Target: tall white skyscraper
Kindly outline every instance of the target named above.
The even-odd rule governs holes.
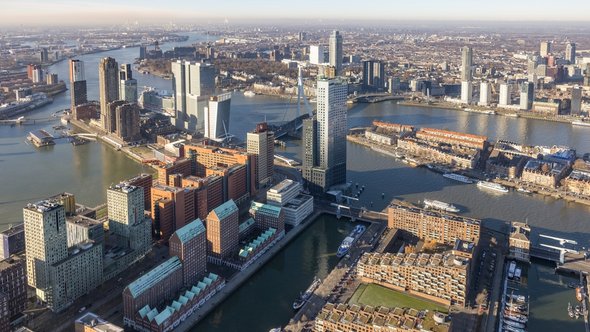
[[[535,95],[535,86],[533,82],[524,82],[520,87],[520,109],[523,110],[530,110],[534,101]]]
[[[342,47],[343,40],[342,36],[338,31],[334,30],[330,36],[329,41],[329,59],[330,65],[334,67],[336,76],[341,75],[342,73],[343,50]]]
[[[569,61],[570,64],[575,64],[576,62],[576,44],[572,42],[569,42],[566,46],[565,56],[565,60]]]
[[[491,87],[490,83],[486,82],[482,82],[480,85],[480,96],[479,105],[483,106],[487,106],[490,104],[491,98]]]
[[[462,48],[462,53],[461,76],[461,81],[471,81],[472,77],[473,56],[473,52],[471,47],[466,46]]]
[[[208,104],[204,111],[204,137],[216,140],[226,138],[226,134],[229,134],[230,125],[229,120],[230,120],[231,98],[231,93],[226,93],[219,95],[210,97]]]
[[[310,45],[310,56],[309,54],[311,64],[319,65],[320,64],[326,63],[326,50],[325,46],[321,45]]]
[[[303,176],[310,191],[315,194],[325,193],[331,186],[346,183],[346,145],[347,123],[347,112],[346,101],[348,90],[347,82],[339,78],[334,79],[319,79],[317,83],[317,111],[316,118],[306,120],[304,124],[303,137],[304,160],[303,165]]]
[[[540,44],[540,56],[543,57],[547,57],[551,52],[551,41],[542,41]]]
[[[463,103],[470,104],[472,100],[473,91],[472,82],[470,81],[462,81],[461,84],[461,102]]]
[[[175,124],[178,129],[186,130],[190,132],[194,132],[198,129],[202,129],[199,123],[203,123],[203,112],[207,102],[208,97],[215,93],[215,67],[209,64],[201,63],[194,63],[179,60],[172,63],[171,69],[174,77],[173,82],[175,105]]]
[[[506,83],[502,83],[500,86],[499,101],[498,105],[501,106],[506,106],[511,105],[511,90],[510,85]]]

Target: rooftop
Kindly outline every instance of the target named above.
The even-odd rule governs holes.
[[[124,329],[109,322],[103,319],[97,315],[91,312],[87,312],[75,321],[76,324],[80,324],[87,327],[91,327],[93,330],[103,332],[123,332]]]
[[[482,222],[478,219],[471,218],[460,216],[455,214],[449,213],[443,211],[439,211],[427,210],[416,206],[409,203],[397,200],[393,200],[389,206],[390,208],[401,209],[414,213],[418,213],[429,216],[441,218],[448,220],[468,223],[478,225]]]
[[[169,259],[148,272],[128,285],[126,288],[129,289],[130,294],[134,297],[137,297],[155,284],[167,278],[169,275],[177,270],[182,268],[182,264],[177,256],[174,256]]]
[[[250,213],[261,213],[267,215],[269,215],[273,217],[278,218],[280,217],[281,209],[281,207],[276,206],[252,201],[250,209]]]
[[[455,256],[449,252],[444,253],[429,254],[425,253],[411,253],[407,254],[403,253],[399,253],[395,254],[391,253],[366,253],[362,255],[359,261],[359,264],[388,266],[405,266],[428,267],[444,267],[453,269],[466,270],[469,259]]]
[[[285,179],[279,183],[268,190],[268,192],[275,193],[281,193],[286,191],[294,186],[295,186],[299,183],[289,179]]]
[[[26,209],[43,213],[51,211],[56,209],[62,206],[62,205],[52,200],[44,200],[33,203],[31,203],[27,204]]]
[[[179,229],[174,233],[179,239],[181,243],[185,243],[190,240],[194,238],[198,235],[204,233],[206,230],[201,220],[199,218]]]
[[[224,219],[230,215],[234,213],[238,214],[238,210],[237,206],[233,200],[233,199],[230,200],[222,204],[216,208],[212,211],[217,216],[219,220]]]
[[[109,190],[121,192],[125,193],[129,193],[134,191],[138,189],[138,187],[131,185],[125,182],[121,182],[121,183],[115,185],[111,185],[109,188]]]
[[[21,223],[15,226],[12,226],[9,228],[1,232],[0,234],[2,234],[6,236],[10,236],[19,233],[24,232],[24,223]]]
[[[256,222],[255,221],[253,218],[248,218],[247,220],[242,223],[239,224],[239,233],[241,233],[247,229]]]

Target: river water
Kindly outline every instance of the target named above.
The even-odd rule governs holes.
[[[427,197],[455,204],[466,215],[481,218],[489,227],[500,228],[509,220],[527,220],[539,232],[574,239],[584,246],[590,246],[590,207],[539,196],[528,196],[513,192],[497,195],[482,191],[475,186],[453,182],[425,169],[411,167],[363,147],[348,143],[348,179],[367,187],[357,205],[381,211],[394,196],[417,203]],[[148,170],[125,156],[97,142],[75,147],[65,142],[40,150],[26,143],[25,135],[31,130],[44,128],[50,131],[55,122],[18,127],[0,126],[0,230],[11,223],[22,222],[22,208],[26,203],[65,191],[75,193],[79,202],[92,205],[104,202],[107,185]],[[267,331],[271,326],[285,325],[292,314],[290,303],[306,287],[316,274],[324,276],[335,263],[333,253],[349,227],[323,216],[284,250],[196,327],[194,331]],[[349,110],[349,127],[369,125],[373,119],[466,132],[535,145],[569,145],[581,152],[590,152],[590,128],[521,118],[511,118],[428,108],[400,106],[392,102],[356,105]],[[554,276],[552,270],[540,264],[532,264],[528,283],[533,299],[531,311],[533,331],[556,331],[565,326],[572,331],[583,329],[583,323],[571,321],[567,316],[566,305],[574,292],[553,279],[566,277]],[[259,96],[247,99],[240,93],[233,93],[229,132],[241,138],[259,121],[275,122],[295,117],[295,107],[289,105],[286,99]],[[113,56],[120,63],[131,63],[138,54],[137,47],[78,57],[85,62],[89,98],[98,99],[97,72],[99,58]],[[26,116],[32,118],[48,118],[54,111],[69,107],[69,91],[56,97],[54,102]],[[139,85],[171,90],[171,81],[134,72]],[[289,141],[287,148],[276,152],[299,159],[302,152],[298,141]],[[66,61],[49,68],[63,79],[68,77]],[[204,36],[193,34],[187,43],[204,40]]]

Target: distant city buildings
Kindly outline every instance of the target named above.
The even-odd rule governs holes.
[[[550,41],[542,41],[540,44],[540,49],[539,53],[541,57],[545,58],[552,53],[552,42]]]
[[[576,62],[576,44],[572,42],[568,42],[566,45],[565,58],[570,64],[575,64]]]
[[[317,113],[316,118],[306,119],[303,125],[303,177],[310,192],[317,194],[323,194],[333,186],[346,183],[346,157],[347,111],[346,102],[348,87],[346,81],[339,79],[319,79],[317,83]]]
[[[329,38],[329,61],[330,65],[334,67],[335,71],[335,76],[343,75],[342,74],[343,51],[342,46],[343,40],[342,35],[336,30],[332,32]]]
[[[372,60],[363,61],[363,86],[365,90],[370,91],[379,91],[385,88],[385,70],[384,63],[380,61]]]

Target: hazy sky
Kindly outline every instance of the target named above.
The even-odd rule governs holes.
[[[521,21],[525,20],[580,21],[590,21],[590,0],[570,0],[566,1],[534,0],[373,0],[366,1],[356,0],[161,0],[0,0],[0,24],[6,25],[35,24],[72,24],[121,23],[137,20],[144,23],[156,20],[159,22],[184,22],[207,23],[204,18],[216,22],[226,18],[231,22],[260,19],[277,19],[284,18],[314,20],[368,20],[372,19],[397,21],[418,20],[484,20]]]

